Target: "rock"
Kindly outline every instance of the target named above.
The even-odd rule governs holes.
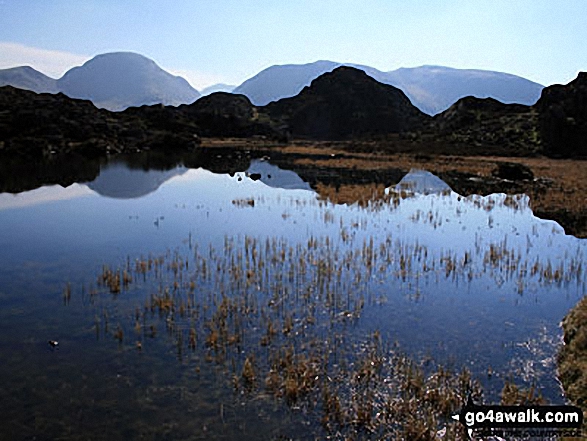
[[[161,150],[190,150],[196,148],[200,144],[200,139],[190,134],[181,133],[163,132],[165,133],[158,134],[148,138],[144,145],[150,149]]]
[[[312,81],[311,85],[305,88],[295,97],[285,98],[262,107],[259,111],[268,114],[273,120],[286,126],[293,137],[334,140],[402,132],[417,128],[430,118],[412,105],[404,93],[395,87],[380,83],[359,69],[344,66],[324,74]]]
[[[190,150],[201,144],[197,128],[190,118],[176,108],[160,106],[133,108],[126,112],[115,113],[96,108],[90,101],[73,99],[61,94],[40,94],[7,86],[0,88],[0,140],[3,146],[3,154],[15,154],[22,157],[37,158],[63,154],[77,154],[88,157],[97,157],[109,154],[141,151],[145,148],[167,150]]]
[[[235,137],[280,140],[284,139],[284,133],[271,124],[267,117],[263,122],[258,116],[258,111],[246,96],[224,92],[216,92],[201,98],[191,105],[180,106],[179,111],[198,126],[201,136],[210,137]]]
[[[587,157],[587,72],[580,72],[575,80],[566,85],[554,85],[543,89],[541,97],[535,106],[539,113],[539,126],[545,154],[555,157]]]
[[[447,110],[438,115],[434,119],[434,123],[437,128],[442,131],[452,131],[470,127],[478,122],[499,116],[510,114],[524,113],[530,110],[529,106],[514,104],[505,104],[492,98],[480,98],[469,96],[459,100]]]
[[[251,102],[246,96],[224,92],[216,92],[199,99],[189,106],[183,106],[192,114],[207,114],[226,117],[232,117],[237,119],[250,120],[254,117],[254,108]]]
[[[507,162],[497,162],[497,168],[492,172],[493,176],[497,177],[501,179],[506,179],[511,181],[530,180],[534,180],[534,175],[530,168],[524,164]]]
[[[541,148],[538,133],[536,112],[529,106],[517,104],[505,104],[491,98],[466,97],[461,99],[446,111],[434,117],[431,124],[427,129],[434,139],[444,141],[456,146],[463,146],[472,154],[515,156],[532,156],[537,154]]]

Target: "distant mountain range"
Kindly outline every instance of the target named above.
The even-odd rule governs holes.
[[[414,105],[427,114],[434,115],[444,111],[461,98],[468,96],[483,98],[491,97],[505,103],[515,103],[533,105],[539,98],[544,86],[511,74],[481,70],[459,69],[437,66],[425,66],[413,68],[402,68],[392,71],[384,72],[368,66],[338,63],[329,61],[318,61],[311,64],[271,66],[238,86],[233,92],[247,95],[254,105],[264,105],[282,98],[295,96],[315,78],[342,65],[347,65],[364,71],[373,78],[382,83],[392,85],[402,90]]]
[[[0,70],[0,86],[8,85],[41,93],[45,92],[52,93],[61,92],[70,97],[90,100],[98,107],[116,111],[124,110],[129,107],[154,104],[177,105],[194,102],[201,95],[184,78],[172,75],[162,69],[153,61],[141,55],[127,52],[118,52],[99,55],[88,61],[81,66],[72,68],[61,78],[57,80],[50,78],[28,66]]]
[[[117,111],[129,107],[162,103],[168,105],[190,104],[201,96],[221,91],[245,95],[258,107],[280,99],[294,96],[318,77],[342,65],[347,65],[362,70],[379,82],[397,87],[402,90],[414,105],[424,113],[435,115],[447,109],[461,98],[468,96],[483,98],[491,97],[505,103],[532,105],[539,99],[543,86],[518,76],[504,73],[480,70],[456,69],[438,66],[425,66],[413,68],[403,68],[386,72],[367,66],[324,61],[300,65],[281,65],[267,68],[237,87],[219,83],[204,89],[201,93],[191,87],[185,79],[170,74],[162,69],[153,61],[139,54],[126,52],[119,52],[98,55],[81,66],[72,68],[61,79],[50,78],[30,67],[22,67],[0,70],[0,86],[8,85],[37,92],[62,92],[71,97],[91,100],[96,106]]]
[[[8,86],[0,87],[0,155],[27,157],[48,157],[68,155],[103,156],[110,154],[149,151],[194,151],[203,138],[253,138],[284,143],[294,139],[319,140],[344,140],[357,143],[357,151],[376,152],[382,149],[395,152],[416,152],[420,154],[452,154],[518,156],[587,157],[587,73],[581,73],[570,84],[549,86],[542,91],[541,97],[535,105],[505,104],[492,98],[464,97],[444,112],[433,117],[422,112],[409,101],[405,93],[396,87],[379,82],[360,69],[347,66],[340,66],[314,80],[297,95],[261,106],[254,106],[245,95],[217,91],[188,105],[172,106],[158,105],[133,107],[119,113],[98,109],[88,100],[72,99],[63,94],[37,93]]]

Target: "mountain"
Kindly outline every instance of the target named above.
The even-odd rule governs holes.
[[[296,96],[269,103],[265,106],[254,106],[246,96],[232,93],[217,92],[197,100],[191,104],[177,106],[145,105],[114,113],[97,107],[89,100],[72,99],[64,94],[37,93],[9,86],[0,87],[0,155],[15,155],[25,157],[52,157],[56,155],[102,156],[107,154],[157,150],[192,150],[200,143],[200,137],[231,137],[267,139],[271,142],[286,140],[290,137],[320,140],[362,139],[381,140],[382,135],[396,134],[400,136],[385,137],[390,149],[422,153],[478,155],[576,157],[587,157],[587,73],[583,72],[567,85],[555,85],[543,89],[541,97],[535,105],[507,104],[491,98],[463,97],[441,114],[431,117],[418,110],[400,89],[379,82],[359,69],[343,65],[315,79]],[[26,69],[17,69],[16,74],[27,73]],[[372,148],[366,144],[359,148]]]
[[[324,73],[329,72],[341,64],[328,61],[318,61],[313,63],[301,65],[286,65],[272,66],[262,71],[253,77],[247,80],[233,90],[234,93],[246,95],[254,105],[263,106],[269,103],[280,99],[297,95],[304,87],[309,86],[312,81]]]
[[[408,131],[419,127],[431,118],[413,106],[402,91],[392,86],[380,83],[361,70],[346,66],[341,66],[328,73],[321,75],[294,97],[278,100],[258,109],[260,113],[267,113],[271,119],[285,125],[294,137],[318,139],[343,139]]]
[[[70,69],[64,76],[57,81],[58,89],[69,97],[90,100],[98,107],[116,111],[131,107],[161,103],[174,106],[193,102],[200,96],[199,92],[192,88],[187,81],[183,78],[172,75],[162,69],[153,61],[139,54],[127,52],[118,52],[99,55],[88,61],[81,66]]]
[[[229,93],[233,91],[236,87],[237,86],[222,83],[219,83],[212,85],[205,88],[201,90],[200,91],[201,96],[205,96],[216,92],[227,92]]]
[[[38,92],[62,92],[71,97],[91,100],[96,106],[116,111],[135,106],[157,104],[176,105],[193,103],[200,95],[184,78],[174,76],[163,70],[151,60],[137,53],[120,52],[98,55],[81,66],[71,69],[60,80],[54,80],[29,67],[22,67],[0,70],[0,86],[8,85]],[[435,115],[447,109],[461,98],[468,96],[483,98],[491,97],[505,103],[533,104],[538,100],[543,86],[520,77],[504,73],[480,70],[456,69],[438,66],[425,66],[414,68],[404,68],[386,72],[367,66],[347,63],[346,65],[360,69],[378,81],[400,88],[415,106],[425,113]],[[208,95],[215,92],[231,92],[247,96],[254,105],[262,106],[282,98],[295,96],[314,79],[344,64],[330,61],[318,61],[310,64],[271,66],[236,87],[224,84],[217,84],[204,89],[201,95]]]
[[[28,66],[21,66],[12,68],[0,70],[0,87],[8,85],[22,89],[33,91],[39,93],[54,93],[58,92],[57,84],[56,80],[45,75]]]
[[[201,95],[183,78],[172,75],[162,69],[153,61],[139,54],[127,52],[117,52],[98,55],[81,66],[70,69],[62,78],[55,80],[27,66],[0,70],[0,87],[7,85],[40,93],[56,93],[61,92],[72,98],[91,100],[98,107],[116,111],[143,105],[161,104],[175,106],[194,102]]]
[[[532,105],[539,99],[543,86],[518,76],[505,73],[483,70],[459,69],[437,66],[423,66],[414,68],[401,68],[384,74],[379,80],[385,83],[393,85],[403,90],[415,106],[424,112],[433,115],[437,114],[447,109],[461,98],[472,96],[479,98],[492,98],[504,103],[512,103]]]
[[[504,73],[480,70],[458,69],[436,66],[425,66],[414,68],[403,68],[388,72],[384,72],[368,66],[352,64],[344,64],[362,70],[375,79],[383,83],[395,86],[403,91],[417,108],[430,115],[435,115],[447,109],[459,99],[469,95],[481,98],[491,97],[505,103],[534,104],[540,96],[543,86],[520,77]],[[234,93],[247,95],[254,105],[264,105],[282,98],[294,96],[311,83],[313,79],[343,64],[329,61],[318,61],[310,64],[273,66],[266,69],[234,89]]]

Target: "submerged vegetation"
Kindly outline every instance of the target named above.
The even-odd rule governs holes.
[[[367,225],[376,221],[366,214],[398,210],[412,195],[409,190],[388,191],[386,195],[356,211],[354,218],[344,218],[325,201],[290,200],[283,219],[288,222],[290,210],[315,208],[317,224],[327,226],[328,233],[317,233],[293,241],[285,237],[225,236],[220,244],[200,243],[190,237],[185,247],[159,255],[129,259],[117,270],[105,266],[97,279],[98,289],[89,289],[96,309],[96,335],[109,335],[120,343],[145,353],[150,350],[149,340],[163,334],[176,346],[177,357],[199,372],[203,362],[220,366],[226,383],[243,397],[280,400],[305,417],[315,429],[334,439],[381,438],[415,440],[464,439],[461,426],[451,421],[450,416],[457,412],[470,395],[481,401],[484,397],[479,383],[466,368],[446,368],[427,357],[419,362],[403,353],[400,347],[363,319],[366,309],[384,305],[396,295],[416,302],[442,280],[454,288],[487,279],[498,286],[507,285],[521,296],[529,286],[533,291],[536,286],[585,287],[582,250],[568,250],[560,261],[530,257],[533,237],[527,236],[525,251],[505,238],[488,243],[479,235],[469,249],[433,248],[395,233],[369,235]],[[499,207],[515,211],[527,208],[527,201],[520,197],[461,198],[457,200],[487,214]],[[534,389],[523,390],[508,379],[502,391],[503,403],[541,402],[540,392]],[[410,223],[426,225],[433,231],[447,222],[440,209],[422,207],[409,216]],[[103,295],[129,295],[135,303],[131,313],[112,312]],[[231,202],[237,209],[260,208],[268,202],[262,197],[235,199]],[[450,205],[458,216],[464,205]],[[451,199],[449,191],[437,197]],[[495,375],[490,366],[486,376]],[[109,328],[109,320],[119,324]]]
[[[42,336],[43,349],[50,351],[56,372],[65,372],[62,361],[71,363],[66,375],[77,376],[77,364],[69,357],[75,333],[87,355],[87,364],[100,364],[100,368],[86,370],[79,402],[102,402],[85,413],[95,421],[119,408],[134,408],[134,417],[112,417],[123,431],[133,426],[135,435],[157,431],[174,440],[204,437],[212,426],[216,437],[239,438],[241,421],[258,419],[245,428],[273,425],[267,439],[307,438],[354,439],[465,439],[460,426],[450,418],[471,394],[477,402],[531,403],[560,399],[553,358],[559,335],[556,326],[564,311],[585,292],[585,243],[565,235],[557,224],[532,217],[532,198],[515,193],[463,196],[451,191],[448,185],[427,173],[382,173],[375,184],[328,182],[299,186],[299,181],[283,181],[282,169],[268,162],[271,157],[253,163],[250,158],[227,175],[223,164],[212,170],[189,170],[144,198],[155,205],[147,209],[140,203],[119,213],[124,222],[113,246],[96,262],[95,251],[90,254],[91,270],[83,259],[50,290],[69,310],[58,311],[64,324]],[[333,152],[326,156],[351,172],[357,163],[364,169],[376,161],[361,163]],[[121,406],[113,399],[123,381],[132,392]],[[224,163],[237,160],[219,149],[213,157]],[[69,394],[60,386],[53,392],[69,403]],[[142,425],[137,416],[147,412],[154,419]],[[488,159],[483,172],[490,173],[496,162]],[[293,182],[296,189],[284,191],[279,186]],[[75,416],[63,424],[75,425],[76,412],[62,411]],[[51,378],[39,367],[39,378]],[[35,386],[44,380],[22,380]],[[52,433],[56,438],[65,431],[57,428]],[[410,169],[409,157],[400,166]],[[103,395],[104,384],[114,391]],[[84,228],[79,237],[92,234]]]

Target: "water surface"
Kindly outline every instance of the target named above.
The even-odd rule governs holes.
[[[94,432],[107,439],[144,437],[150,439],[255,439],[316,433],[318,425],[307,416],[288,407],[283,401],[244,395],[231,387],[231,375],[240,371],[247,354],[254,353],[260,365],[272,348],[290,344],[302,351],[308,341],[330,338],[350,347],[336,363],[353,363],[351,346],[377,331],[387,348],[399,348],[418,360],[433,360],[457,371],[466,366],[483,385],[486,401],[497,401],[505,377],[523,385],[535,384],[551,402],[564,402],[555,374],[554,358],[561,334],[558,323],[585,292],[585,241],[566,235],[560,225],[534,217],[524,195],[458,196],[442,181],[426,172],[414,170],[399,183],[390,182],[386,198],[365,207],[326,202],[294,172],[280,169],[267,161],[255,160],[240,171],[228,174],[180,165],[166,170],[132,168],[121,162],[103,163],[96,179],[67,186],[46,186],[16,194],[0,193],[0,357],[2,425],[13,438],[39,437],[77,439]],[[216,310],[226,298],[242,301],[251,312],[247,319],[227,318],[228,328],[242,333],[239,343],[217,352],[209,340]],[[129,283],[118,291],[104,285],[104,271],[128,271]],[[291,334],[265,332],[266,321],[280,327],[291,319]],[[162,314],[159,306],[167,294],[174,306]],[[58,348],[49,347],[47,340],[59,340]],[[190,329],[198,335],[191,348]]]

